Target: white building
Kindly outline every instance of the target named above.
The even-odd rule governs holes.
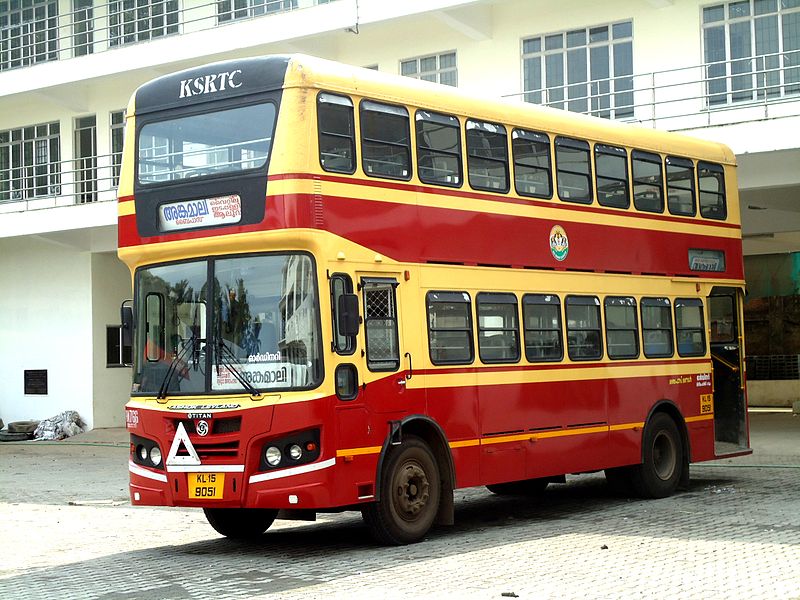
[[[9,421],[50,416],[74,408],[93,427],[122,426],[131,370],[119,366],[118,329],[120,303],[131,295],[129,272],[116,257],[115,176],[121,150],[123,110],[134,88],[155,76],[212,61],[262,54],[300,52],[531,102],[538,102],[726,142],[739,158],[746,255],[787,253],[800,247],[800,0],[746,0],[709,2],[693,0],[610,0],[605,2],[524,0],[161,0],[0,0],[0,418]]]

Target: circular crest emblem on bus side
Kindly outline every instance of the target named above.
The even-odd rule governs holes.
[[[201,420],[197,422],[196,430],[199,436],[207,436],[210,430],[208,422],[204,420]]]
[[[560,225],[556,225],[551,230],[549,236],[549,241],[551,252],[554,258],[559,261],[565,260],[569,251],[569,241],[565,230]]]

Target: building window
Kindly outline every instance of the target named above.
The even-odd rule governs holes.
[[[113,47],[144,41],[159,37],[178,33],[178,0],[114,0],[108,3],[109,19],[109,45]]]
[[[96,117],[94,115],[87,117],[76,118],[74,122],[75,183],[75,203],[85,203],[95,201],[97,190],[97,153],[96,130]]]
[[[72,14],[73,30],[73,56],[81,56],[93,53],[93,31],[94,27],[93,18],[93,4],[94,0],[73,0],[73,10]]]
[[[451,86],[457,86],[457,75],[456,52],[449,52],[435,55],[413,58],[401,61],[400,70],[401,75]]]
[[[58,121],[11,130],[0,131],[0,202],[23,200],[38,197],[52,196],[60,194],[60,127]]]
[[[257,17],[268,13],[289,11],[297,8],[298,4],[297,0],[221,0],[217,3],[218,21],[220,22]]]
[[[779,98],[786,95],[800,93],[800,0],[742,0],[702,7],[704,59],[706,69],[708,105],[712,107],[737,102]]]
[[[17,0],[0,0],[0,70],[14,69],[42,62],[56,60],[58,51],[58,3],[51,0],[28,0],[24,2]]]
[[[113,176],[113,187],[118,187],[122,160],[124,138],[125,112],[124,110],[110,112],[110,138],[111,157]]]
[[[122,327],[118,325],[110,325],[106,327],[106,366],[111,367],[130,366],[132,363],[132,346],[129,344],[124,344],[122,336]]]
[[[633,95],[632,20],[620,23],[603,25],[522,39],[523,88],[525,101],[610,118],[625,118],[633,116]]]

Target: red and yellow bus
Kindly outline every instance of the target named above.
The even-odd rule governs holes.
[[[140,87],[129,101],[119,199],[119,255],[133,271],[134,300],[122,319],[133,340],[133,387],[126,414],[131,437],[130,488],[133,505],[200,507],[219,533],[231,537],[260,536],[276,518],[311,518],[321,511],[360,510],[377,540],[392,545],[419,541],[434,524],[452,524],[454,489],[484,485],[497,494],[534,494],[569,474],[605,470],[608,478],[644,497],[665,497],[688,483],[689,463],[749,452],[742,340],[743,263],[734,155],[723,145],[532,106],[471,97],[458,90],[303,56],[269,56],[213,64],[162,77]]]

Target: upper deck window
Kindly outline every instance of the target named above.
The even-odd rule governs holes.
[[[542,198],[552,198],[552,178],[550,140],[547,134],[519,129],[514,129],[512,133],[512,150],[513,154],[515,186],[517,193],[521,195]]]
[[[671,214],[677,215],[694,216],[696,212],[694,173],[694,165],[691,160],[683,158],[667,157],[666,162],[667,188],[668,207]]]
[[[235,173],[264,167],[269,157],[276,115],[275,105],[266,103],[177,118],[145,124],[139,133],[138,146],[138,181],[144,185],[229,173]]]
[[[466,126],[466,133],[469,181],[472,188],[482,190],[506,193],[509,189],[509,174],[507,140],[506,128],[498,124],[468,120]]]
[[[634,150],[632,154],[632,166],[634,201],[634,205],[637,210],[649,212],[663,213],[664,209],[663,188],[663,170],[661,158],[658,154]]]
[[[318,123],[320,163],[323,169],[330,172],[353,173],[355,169],[355,141],[354,110],[352,101],[347,97],[326,93],[320,93],[318,97]]]
[[[591,169],[589,149],[589,145],[586,141],[560,137],[556,137],[556,155],[558,194],[562,200],[587,204],[591,204],[592,200]]]
[[[408,111],[403,107],[387,105],[365,100],[360,104],[362,158],[364,173],[369,176],[408,180],[411,176],[411,155],[409,118]]]
[[[700,212],[702,217],[711,219],[724,220],[727,218],[727,214],[724,173],[723,169],[719,164],[700,162],[698,166],[699,196]]]
[[[628,178],[627,152],[624,148],[595,144],[596,180],[598,203],[603,206],[619,208],[628,208],[630,204]]]
[[[462,171],[460,125],[456,117],[421,110],[416,113],[416,127],[418,172],[420,180],[427,183],[455,187],[459,187],[462,183]]]

